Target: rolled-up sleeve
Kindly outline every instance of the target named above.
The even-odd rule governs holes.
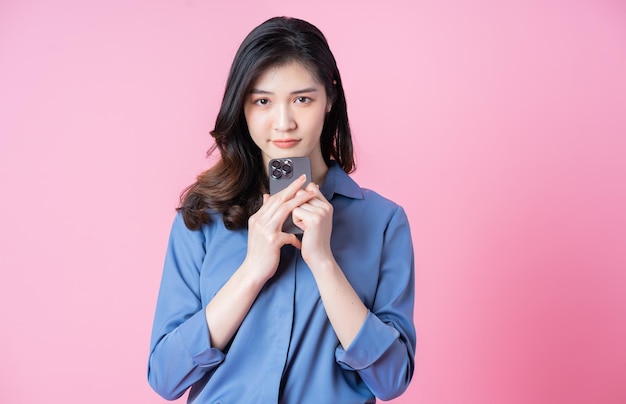
[[[210,336],[200,295],[200,271],[205,255],[205,234],[200,230],[193,231],[186,228],[181,216],[177,215],[173,224],[168,245],[159,293],[152,333],[148,366],[148,380],[152,388],[163,397],[170,400],[180,397],[188,387],[204,376],[209,371],[217,367],[224,360],[224,353],[210,345]]]
[[[408,386],[414,372],[414,355],[416,343],[416,335],[413,323],[414,291],[414,255],[408,219],[403,209],[399,206],[392,216],[386,228],[382,250],[380,272],[376,297],[363,325],[353,341],[345,351],[340,345],[336,350],[336,361],[344,369],[357,371],[364,382],[375,396],[383,400],[389,400],[402,394]]]

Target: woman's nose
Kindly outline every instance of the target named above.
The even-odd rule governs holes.
[[[285,131],[292,130],[296,128],[296,123],[292,112],[288,105],[280,105],[275,110],[274,125],[274,129],[278,131]]]

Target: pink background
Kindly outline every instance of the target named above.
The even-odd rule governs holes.
[[[0,5],[0,307],[0,403],[162,403],[145,382],[149,335],[166,242],[178,195],[209,163],[204,157],[229,66],[237,46],[251,28],[272,15],[294,15],[310,20],[326,33],[343,74],[356,141],[359,167],[356,179],[405,206],[411,220],[416,252],[416,322],[419,338],[416,374],[408,392],[393,403],[625,403],[626,399],[626,4],[620,0],[554,1],[310,1],[242,1],[156,0],[73,1],[1,0]]]

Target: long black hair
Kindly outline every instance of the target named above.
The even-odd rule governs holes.
[[[220,158],[215,165],[198,176],[197,181],[183,192],[178,210],[182,213],[186,226],[191,229],[196,229],[211,219],[206,210],[221,213],[227,229],[245,228],[249,217],[258,210],[262,202],[262,194],[267,192],[267,179],[261,152],[250,136],[244,114],[244,103],[258,77],[269,68],[296,62],[307,68],[325,88],[331,107],[325,118],[320,141],[321,153],[328,166],[333,159],[345,171],[349,173],[355,169],[353,149],[344,92],[336,61],[322,32],[315,26],[303,20],[285,17],[275,17],[266,21],[251,31],[239,47],[230,70],[220,110],[217,117],[215,127],[211,134],[215,141],[208,154],[219,150]]]

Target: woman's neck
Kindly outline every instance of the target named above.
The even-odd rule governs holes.
[[[320,153],[314,157],[311,157],[312,182],[316,184],[321,186],[323,184],[329,169]]]

